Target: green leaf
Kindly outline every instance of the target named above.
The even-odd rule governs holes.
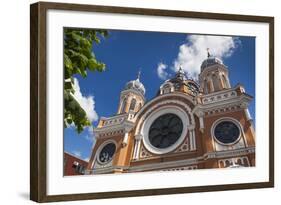
[[[88,64],[88,68],[92,71],[94,71],[95,70],[97,66],[97,62],[95,58],[91,58],[90,60],[89,58]]]
[[[92,124],[87,117],[86,113],[79,103],[75,99],[72,95],[75,92],[73,86],[74,83],[73,76],[78,74],[85,78],[88,71],[96,71],[96,70],[100,72],[105,70],[105,64],[97,60],[95,55],[93,51],[93,46],[100,43],[102,38],[106,37],[108,35],[108,31],[99,29],[89,29],[69,28],[65,28],[63,37],[64,51],[64,80],[65,78],[64,87],[64,126],[67,127],[67,124],[74,124],[78,133],[82,132],[86,126],[90,126]]]

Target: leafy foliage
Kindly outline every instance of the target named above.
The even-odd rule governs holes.
[[[74,96],[74,91],[73,84],[74,82],[73,75],[78,74],[85,78],[88,71],[97,71],[101,72],[105,70],[105,64],[97,60],[92,50],[94,43],[99,44],[102,37],[107,37],[108,33],[106,30],[79,29],[75,28],[66,28],[64,31],[64,126],[66,127],[69,125],[74,124],[78,133],[82,132],[85,126],[90,126],[91,124],[87,117],[86,113],[77,101]]]

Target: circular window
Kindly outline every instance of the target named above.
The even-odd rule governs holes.
[[[235,143],[238,139],[240,135],[240,130],[239,128],[234,122],[230,121],[223,121],[219,123],[215,126],[214,133],[214,135],[217,141],[224,144],[230,144]]]
[[[113,143],[109,143],[103,147],[100,152],[99,155],[98,160],[99,158],[99,162],[103,163],[107,163],[111,161],[114,154],[116,150],[116,145]]]
[[[183,125],[182,121],[177,115],[170,113],[162,115],[161,116],[154,120],[149,129],[148,138],[150,143],[155,147],[160,149],[164,149],[169,147],[173,145],[177,142],[181,135],[183,130]]]

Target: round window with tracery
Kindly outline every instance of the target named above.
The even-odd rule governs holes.
[[[177,142],[181,135],[183,130],[183,125],[182,120],[175,114],[169,113],[160,116],[156,119],[154,121],[151,125],[149,129],[148,139],[149,139],[150,144],[157,148],[162,149],[168,148]]]
[[[230,121],[223,121],[219,123],[215,126],[214,133],[214,135],[217,141],[224,144],[231,144],[237,141],[240,135],[240,130],[239,128],[234,122]]]
[[[108,144],[104,146],[101,150],[99,154],[99,161],[102,163],[107,163],[111,161],[116,150],[116,145],[113,143],[108,143]]]

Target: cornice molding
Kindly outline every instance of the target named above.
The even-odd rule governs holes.
[[[194,165],[208,160],[209,159],[218,159],[230,157],[236,157],[253,153],[255,153],[255,147],[246,147],[248,148],[244,148],[233,150],[228,150],[216,152],[208,152],[201,156],[189,159],[181,160],[166,162],[157,163],[141,165],[137,166],[115,166],[97,169],[95,170],[88,170],[88,173],[92,171],[97,174],[114,172],[112,171],[117,170],[124,170],[128,172],[148,171],[156,169],[170,169],[174,167],[178,167]],[[140,161],[147,161],[148,159],[144,160],[137,160]]]

